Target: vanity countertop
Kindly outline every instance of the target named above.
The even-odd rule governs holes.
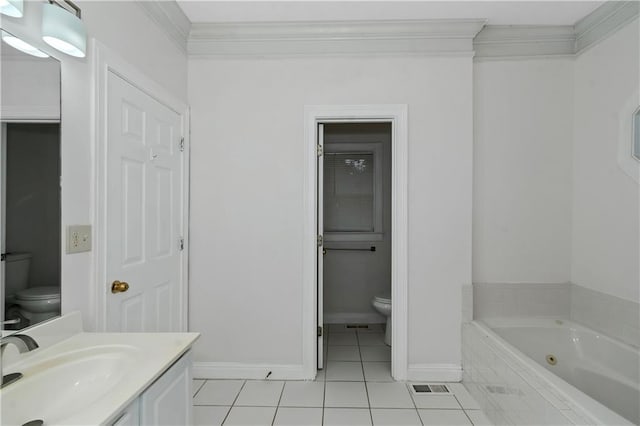
[[[199,333],[100,333],[78,332],[62,340],[12,358],[10,362],[3,365],[3,374],[21,372],[25,377],[4,388],[0,393],[2,400],[2,425],[22,424],[30,420],[41,419],[48,425],[92,425],[105,424],[111,421],[186,352],[199,337]],[[38,334],[45,335],[40,329],[40,333],[28,333],[38,341]]]

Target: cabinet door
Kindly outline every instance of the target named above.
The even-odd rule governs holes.
[[[191,389],[192,383],[190,351],[188,352],[171,367],[144,392],[141,397],[141,425],[159,426],[192,425],[192,394]]]
[[[140,414],[139,399],[137,399],[129,405],[116,419],[110,426],[140,426]]]

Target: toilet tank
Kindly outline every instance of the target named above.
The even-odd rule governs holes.
[[[28,284],[30,262],[32,257],[30,253],[9,253],[6,255],[5,272],[5,296],[11,296],[16,293],[16,292],[27,288]]]

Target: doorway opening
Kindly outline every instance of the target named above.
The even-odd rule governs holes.
[[[322,266],[318,279],[318,311],[321,315],[322,341],[318,344],[323,348],[318,354],[318,369],[323,369],[331,363],[354,362],[382,362],[390,377],[391,365],[391,246],[392,236],[391,203],[392,198],[391,177],[392,153],[391,145],[392,131],[391,122],[348,122],[344,123],[322,123],[318,125],[319,139],[323,144],[318,171],[323,177],[318,179],[318,230],[323,240],[318,264]]]
[[[356,337],[372,324],[382,324],[390,307],[389,347],[378,341],[367,341],[378,345],[377,353],[386,348],[393,380],[406,380],[407,372],[407,165],[407,105],[344,105],[340,106],[305,106],[306,149],[305,184],[307,195],[307,218],[305,226],[303,315],[304,340],[303,353],[305,377],[313,379],[333,356],[323,350],[327,344],[331,352],[331,327],[339,328],[339,324]],[[361,295],[353,306],[349,307],[344,293],[354,290]],[[387,302],[383,289],[391,292],[386,311],[374,308],[375,300]],[[389,266],[379,265],[367,267],[367,260],[388,257]],[[341,272],[340,265],[356,264],[358,269]],[[325,292],[325,273],[331,281]],[[386,330],[377,325],[378,337]],[[329,323],[328,340],[325,331],[325,323]],[[348,337],[335,337],[346,344]],[[337,185],[340,180],[348,182],[346,186]],[[347,283],[361,283],[349,289]],[[344,354],[349,349],[337,349]],[[385,189],[385,161],[387,185]],[[326,271],[324,266],[325,258],[328,264]],[[380,173],[376,176],[376,164]],[[385,192],[387,199],[385,213]]]

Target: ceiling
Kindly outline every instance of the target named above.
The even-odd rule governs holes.
[[[309,1],[305,0],[289,1],[257,1],[177,0],[178,4],[193,23],[240,22],[276,22],[323,21],[380,20],[426,19],[461,19],[476,18],[487,19],[489,25],[572,25],[603,4],[603,1],[414,1]]]

